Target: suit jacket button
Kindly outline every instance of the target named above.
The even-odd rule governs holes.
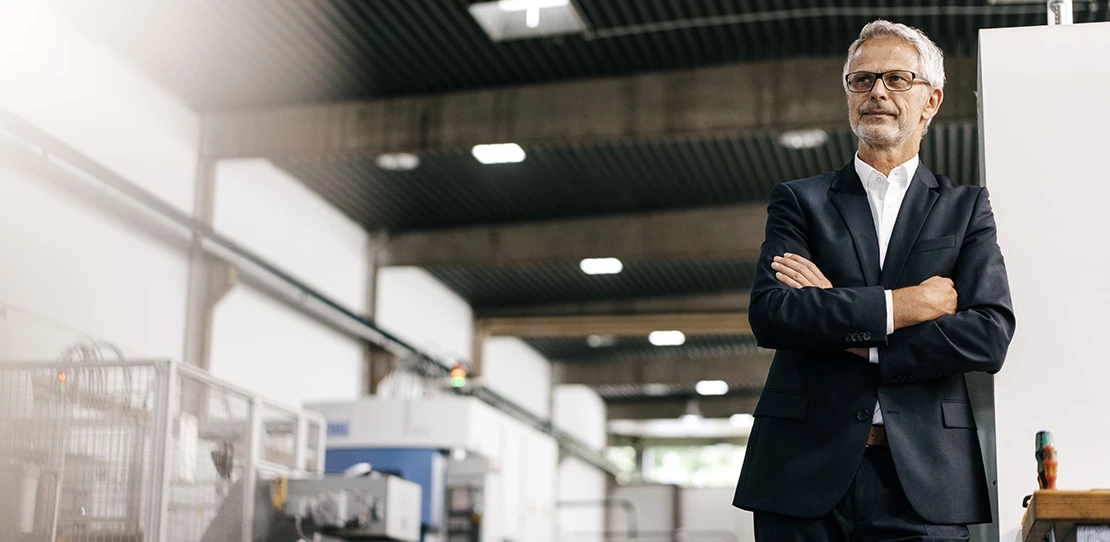
[[[860,340],[859,337],[859,333],[852,333],[851,338],[852,336],[852,340],[857,342]]]
[[[871,333],[869,332],[865,332],[863,337],[865,341],[866,340],[871,340]]]
[[[903,380],[903,378],[899,376],[895,376],[892,380],[894,383],[901,383]]]
[[[862,410],[857,413],[857,419],[860,421],[865,421],[870,419],[870,412],[867,410]]]

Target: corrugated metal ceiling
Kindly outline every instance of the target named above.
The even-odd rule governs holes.
[[[527,160],[518,164],[482,165],[466,152],[423,156],[420,167],[411,171],[388,171],[378,168],[371,157],[281,160],[275,162],[368,230],[398,231],[723,205],[744,202],[765,202],[774,183],[809,176],[841,167],[853,157],[857,142],[848,128],[830,134],[828,143],[813,149],[795,150],[782,147],[771,134],[694,139],[556,145],[529,148]],[[977,130],[973,123],[935,124],[922,141],[922,163],[962,184],[978,183]]]
[[[465,299],[476,309],[487,307],[497,307],[606,299],[630,299],[646,297],[723,293],[747,290],[752,283],[755,263],[748,261],[710,261],[689,260],[679,261],[626,262],[623,272],[613,275],[586,275],[579,268],[577,262],[506,266],[430,268],[431,274]]]
[[[590,34],[492,43],[468,13],[468,0],[97,0],[51,0],[60,10],[201,112],[296,103],[321,102],[428,93],[676,69],[782,56],[842,54],[865,21],[884,16],[922,27],[950,54],[974,53],[978,28],[1044,24],[1044,2],[997,6],[986,1],[812,0],[575,0],[592,30]],[[1107,0],[1075,3],[1075,22],[1108,20]]]
[[[686,358],[716,358],[733,355],[744,356],[755,354],[769,354],[770,352],[757,346],[753,337],[745,336],[720,335],[692,335],[687,337],[686,343],[679,347],[659,347],[651,344],[647,337],[629,336],[617,337],[614,344],[597,348],[589,346],[585,338],[530,338],[525,341],[551,361],[586,362],[616,362],[626,360],[640,360],[673,358],[678,351]]]

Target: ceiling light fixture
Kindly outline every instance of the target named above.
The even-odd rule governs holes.
[[[722,380],[704,380],[696,383],[695,388],[696,392],[701,395],[706,396],[725,395],[729,391],[729,387],[728,383]]]
[[[526,157],[526,153],[518,144],[512,143],[503,143],[499,144],[487,144],[475,145],[472,149],[472,155],[480,162],[484,164],[493,164],[516,163],[523,162]]]
[[[585,273],[589,275],[619,274],[623,269],[623,264],[618,258],[587,258],[580,261],[580,269]]]
[[[659,331],[654,331],[649,334],[649,342],[655,346],[678,346],[684,344],[686,340],[686,338],[683,332],[675,330],[661,330]]]
[[[590,347],[594,348],[607,347],[616,344],[616,336],[612,335],[590,335],[587,339],[587,343]]]
[[[753,414],[743,413],[734,414],[729,418],[729,422],[733,427],[744,428],[749,428],[753,425],[754,419]]]
[[[778,141],[784,147],[792,149],[806,149],[815,148],[825,144],[828,140],[828,132],[818,129],[811,130],[801,130],[785,132],[779,136]]]
[[[682,422],[686,425],[691,427],[699,424],[703,417],[696,399],[690,399],[687,403],[685,411],[681,418]]]
[[[405,171],[412,170],[418,167],[420,163],[419,157],[415,154],[400,152],[402,153],[391,153],[379,155],[375,160],[376,165],[383,170],[400,171]]]
[[[493,42],[517,39],[535,38],[583,32],[586,28],[583,19],[570,0],[492,0],[492,1],[472,3],[467,9]]]

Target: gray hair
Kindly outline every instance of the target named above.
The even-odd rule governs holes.
[[[853,42],[849,48],[847,58],[843,68],[842,81],[845,91],[848,92],[846,78],[849,71],[849,65],[863,43],[871,39],[890,37],[900,39],[915,47],[919,55],[920,73],[916,74],[934,88],[943,89],[945,82],[945,76],[943,58],[943,52],[934,42],[919,29],[899,23],[879,19],[865,25],[862,29],[858,39]]]

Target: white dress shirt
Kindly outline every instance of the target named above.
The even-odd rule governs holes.
[[[919,158],[917,154],[906,162],[894,168],[887,177],[860,159],[857,151],[854,162],[856,170],[867,196],[878,240],[880,270],[882,269],[893,229],[906,193],[919,165]],[[887,335],[894,332],[892,292],[885,290]],[[883,417],[877,400],[871,423],[878,425],[883,424]],[[871,347],[869,351],[869,362],[879,364],[878,347]]]

